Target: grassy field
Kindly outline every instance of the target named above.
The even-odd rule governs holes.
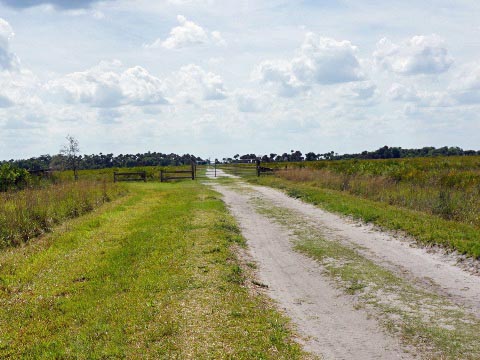
[[[480,157],[462,157],[386,160],[321,161],[287,164],[288,169],[276,172],[276,176],[269,176],[250,180],[256,183],[284,189],[291,195],[323,207],[327,210],[353,216],[368,222],[372,222],[388,229],[403,231],[424,243],[441,245],[476,258],[480,258]],[[274,164],[283,169],[286,164]]]
[[[243,246],[243,240],[236,225],[215,193],[195,181],[169,184],[151,183],[127,184],[130,193],[86,215],[66,222],[52,233],[33,240],[23,247],[3,249],[0,256],[0,358],[75,358],[228,359],[293,359],[305,357],[298,345],[291,340],[292,335],[285,318],[274,310],[266,298],[253,292],[245,284],[248,280],[232,248]]]

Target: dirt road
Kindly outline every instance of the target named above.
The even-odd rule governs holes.
[[[326,359],[394,359],[427,358],[433,356],[458,357],[448,342],[455,338],[452,334],[457,332],[465,338],[465,349],[461,351],[468,358],[479,350],[475,341],[479,328],[478,317],[480,310],[480,278],[462,270],[440,255],[435,255],[373,228],[327,212],[292,198],[275,189],[248,185],[237,179],[232,183],[214,183],[214,189],[223,195],[224,200],[237,220],[248,243],[250,255],[258,263],[258,279],[268,286],[268,293],[292,320],[302,338],[306,349]],[[355,255],[332,255],[322,261],[296,249],[303,242],[319,247],[323,243],[333,246],[333,254],[351,253]],[[365,280],[364,273],[376,273],[355,292],[350,292],[341,274],[352,267],[356,269],[350,276]],[[431,341],[424,341],[435,330],[441,335],[432,335]],[[419,329],[417,334],[408,334]]]

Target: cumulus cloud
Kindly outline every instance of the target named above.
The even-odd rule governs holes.
[[[278,85],[278,91],[279,95],[287,97],[294,96],[316,84],[324,85],[345,83],[357,81],[364,79],[361,69],[360,63],[356,55],[357,48],[348,41],[338,41],[334,39],[319,36],[313,33],[307,33],[303,42],[295,57],[289,61],[264,61],[257,66],[254,72],[254,77],[264,83],[272,83]]]
[[[0,95],[0,108],[5,108],[9,107],[13,105],[13,103],[8,97],[1,94]]]
[[[235,96],[236,100],[237,106],[238,111],[246,113],[253,113],[260,112],[264,110],[264,106],[259,96],[247,91],[238,91]]]
[[[373,82],[369,81],[363,81],[361,82],[350,83],[342,87],[339,91],[340,95],[349,99],[356,101],[369,101],[375,97],[378,94],[377,87]]]
[[[43,5],[51,5],[58,8],[65,9],[74,9],[85,8],[89,7],[94,3],[101,1],[99,0],[0,0],[0,2],[11,7],[16,8],[26,8]]]
[[[382,38],[377,44],[377,49],[373,54],[375,63],[378,67],[403,75],[432,74],[437,74],[445,72],[450,68],[453,63],[453,59],[449,54],[444,42],[439,36],[435,35],[426,36],[422,35],[413,37],[399,44],[395,44],[386,38]]]
[[[285,97],[293,97],[310,88],[310,85],[306,84],[298,79],[292,71],[291,63],[286,61],[262,61],[256,68],[254,72],[254,78],[266,84],[272,84],[277,85],[277,90],[279,95]]]
[[[449,87],[449,90],[457,101],[462,104],[480,104],[480,62],[466,64],[455,77],[452,83]]]
[[[0,19],[0,70],[12,70],[18,66],[18,60],[15,54],[11,53],[9,49],[10,43],[14,36],[14,33],[12,28],[8,22],[1,18]]]
[[[26,106],[33,105],[38,105],[41,101],[38,94],[41,93],[41,84],[35,75],[31,71],[19,68],[15,71],[0,71],[0,97],[4,99],[0,101],[4,107],[8,107],[16,105]]]
[[[153,43],[145,45],[146,48],[157,48],[162,47],[168,49],[176,49],[199,45],[212,44],[221,45],[225,45],[225,41],[222,37],[220,32],[216,31],[209,32],[192,21],[187,20],[184,16],[178,14],[177,19],[180,25],[171,29],[169,37],[165,40],[157,39]]]
[[[51,81],[46,85],[47,90],[55,95],[59,95],[68,102],[73,103],[83,103],[94,107],[105,108],[111,108],[126,105],[135,105],[139,106],[148,105],[156,105],[167,104],[168,102],[164,95],[165,87],[163,82],[159,79],[149,74],[147,70],[139,66],[125,69],[119,61],[104,61],[97,66],[82,72],[77,72],[69,74],[59,79]]]
[[[361,80],[363,76],[360,69],[360,65],[356,55],[357,48],[348,41],[337,41],[330,38],[318,36],[313,33],[307,33],[298,55],[292,60],[291,64],[293,72],[298,79],[304,82],[309,83],[329,84],[349,82]]]
[[[189,103],[194,103],[200,100],[222,100],[227,98],[227,92],[224,85],[223,80],[220,76],[211,72],[207,72],[197,65],[191,64],[183,67],[170,78],[171,89],[175,92],[175,97],[181,101]]]
[[[448,91],[430,91],[426,90],[418,91],[415,87],[397,83],[393,83],[386,94],[388,99],[399,102],[406,102],[417,107],[451,107],[459,104],[457,103]]]
[[[393,101],[397,101],[414,102],[420,101],[420,97],[415,89],[411,87],[398,83],[393,83],[390,88],[387,92],[387,98]]]

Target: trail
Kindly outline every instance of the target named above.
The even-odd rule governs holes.
[[[408,277],[418,285],[437,292],[448,297],[458,304],[468,307],[475,315],[480,316],[480,277],[469,273],[452,263],[450,259],[439,254],[429,253],[427,249],[412,246],[411,242],[401,240],[388,233],[380,231],[367,224],[362,224],[322,210],[314,206],[288,196],[277,190],[265,187],[255,186],[253,189],[270,200],[275,204],[295,211],[302,215],[308,222],[310,226],[321,229],[325,235],[338,241],[359,245],[358,251],[364,256],[404,277]]]
[[[247,240],[252,255],[259,265],[259,277],[269,288],[269,294],[286,312],[296,325],[298,330],[303,337],[305,349],[327,359],[409,359],[412,357],[402,350],[398,341],[385,334],[378,326],[374,320],[370,319],[363,313],[355,310],[347,297],[330,285],[316,262],[294,251],[288,234],[280,226],[264,216],[258,214],[249,202],[250,197],[217,184],[213,187],[224,196],[224,200],[238,220],[244,236]]]
[[[416,358],[414,348],[401,342],[397,335],[385,332],[378,320],[371,317],[369,312],[356,307],[355,299],[341,291],[326,274],[322,266],[316,261],[298,252],[293,249],[294,227],[281,224],[260,213],[254,201],[259,199],[279,208],[289,210],[296,214],[296,219],[319,231],[330,240],[353,248],[361,255],[417,287],[441,296],[476,316],[480,315],[480,277],[472,275],[456,266],[447,258],[426,251],[374,228],[322,210],[314,206],[292,198],[273,188],[248,185],[238,180],[232,185],[217,183],[213,184],[214,189],[222,194],[233,215],[237,218],[243,234],[247,240],[250,254],[258,264],[258,278],[268,286],[268,293],[293,321],[304,340],[305,349],[326,359],[403,359]],[[222,171],[217,170],[217,176],[223,176]]]

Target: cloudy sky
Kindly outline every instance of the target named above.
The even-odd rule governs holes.
[[[341,153],[375,149],[383,145],[409,147],[450,145],[480,150],[480,2],[473,0],[190,0],[0,0],[0,159],[20,158],[58,152],[68,133],[78,138],[83,153],[131,153],[151,151],[193,153],[206,157],[223,157],[245,152],[266,153],[296,149],[323,153],[332,150]]]

